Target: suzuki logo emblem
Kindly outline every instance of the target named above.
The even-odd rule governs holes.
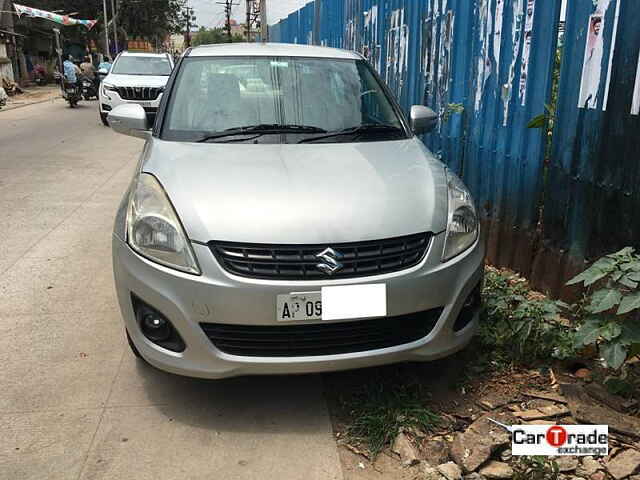
[[[335,273],[344,268],[344,265],[338,261],[344,256],[340,253],[329,247],[324,250],[315,256],[323,262],[318,264],[315,267],[327,275],[331,275]]]

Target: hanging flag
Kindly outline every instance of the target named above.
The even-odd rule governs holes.
[[[17,4],[13,3],[18,16],[25,15],[31,17],[43,18],[66,26],[84,25],[89,31],[97,22],[97,20],[88,20],[76,19],[65,15],[61,15],[54,13]]]

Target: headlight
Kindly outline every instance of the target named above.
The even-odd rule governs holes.
[[[127,216],[127,240],[132,249],[151,260],[160,264],[186,272],[199,275],[200,271],[189,241],[179,220],[164,190],[155,177],[149,174],[142,173],[138,177],[131,194]]]
[[[103,82],[102,84],[105,91],[117,91],[117,88],[113,85],[112,84],[106,83]]]
[[[478,237],[479,228],[475,206],[471,195],[459,177],[448,169],[446,170],[448,190],[448,222],[442,261],[446,261],[461,253],[473,245]]]

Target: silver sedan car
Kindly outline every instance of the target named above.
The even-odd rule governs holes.
[[[107,117],[114,130],[146,139],[136,173],[117,213],[113,238],[113,262],[116,288],[129,343],[134,353],[161,370],[194,377],[215,378],[252,374],[284,374],[348,369],[408,361],[426,361],[449,355],[466,346],[476,329],[484,255],[475,205],[465,185],[423,145],[418,136],[437,124],[437,115],[425,106],[413,106],[408,120],[384,83],[361,55],[345,50],[285,44],[228,44],[188,49],[171,75],[153,127],[139,104],[117,106]]]

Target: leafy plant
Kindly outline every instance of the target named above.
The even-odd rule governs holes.
[[[425,432],[430,430],[440,422],[440,417],[424,406],[424,396],[419,385],[388,384],[380,383],[367,385],[346,402],[352,422],[346,429],[346,433],[349,438],[365,445],[374,457],[397,436],[401,429],[417,429]]]
[[[540,456],[520,456],[513,462],[512,467],[514,471],[513,480],[556,480],[560,478],[560,472],[559,467],[556,461],[548,457]]]
[[[582,284],[587,290],[587,294],[579,307],[582,314],[582,324],[575,336],[576,348],[594,344],[598,346],[600,354],[609,368],[619,369],[627,359],[640,354],[640,272],[640,257],[631,246],[618,251],[600,258],[584,271],[570,280],[567,285]]]
[[[540,114],[532,118],[527,124],[527,128],[545,128],[549,125],[551,125],[555,117],[555,110],[553,106],[545,103],[545,113]]]
[[[443,110],[442,117],[442,122],[447,122],[453,114],[460,114],[464,112],[464,105],[461,103],[448,103]]]
[[[566,358],[573,354],[573,344],[572,329],[560,322],[560,312],[562,307],[568,307],[565,303],[553,301],[541,295],[533,295],[526,281],[515,275],[489,269],[485,274],[483,293],[485,309],[480,330],[480,341],[493,352],[503,362],[515,361],[520,362],[528,362],[538,360],[547,360],[551,357]]]

